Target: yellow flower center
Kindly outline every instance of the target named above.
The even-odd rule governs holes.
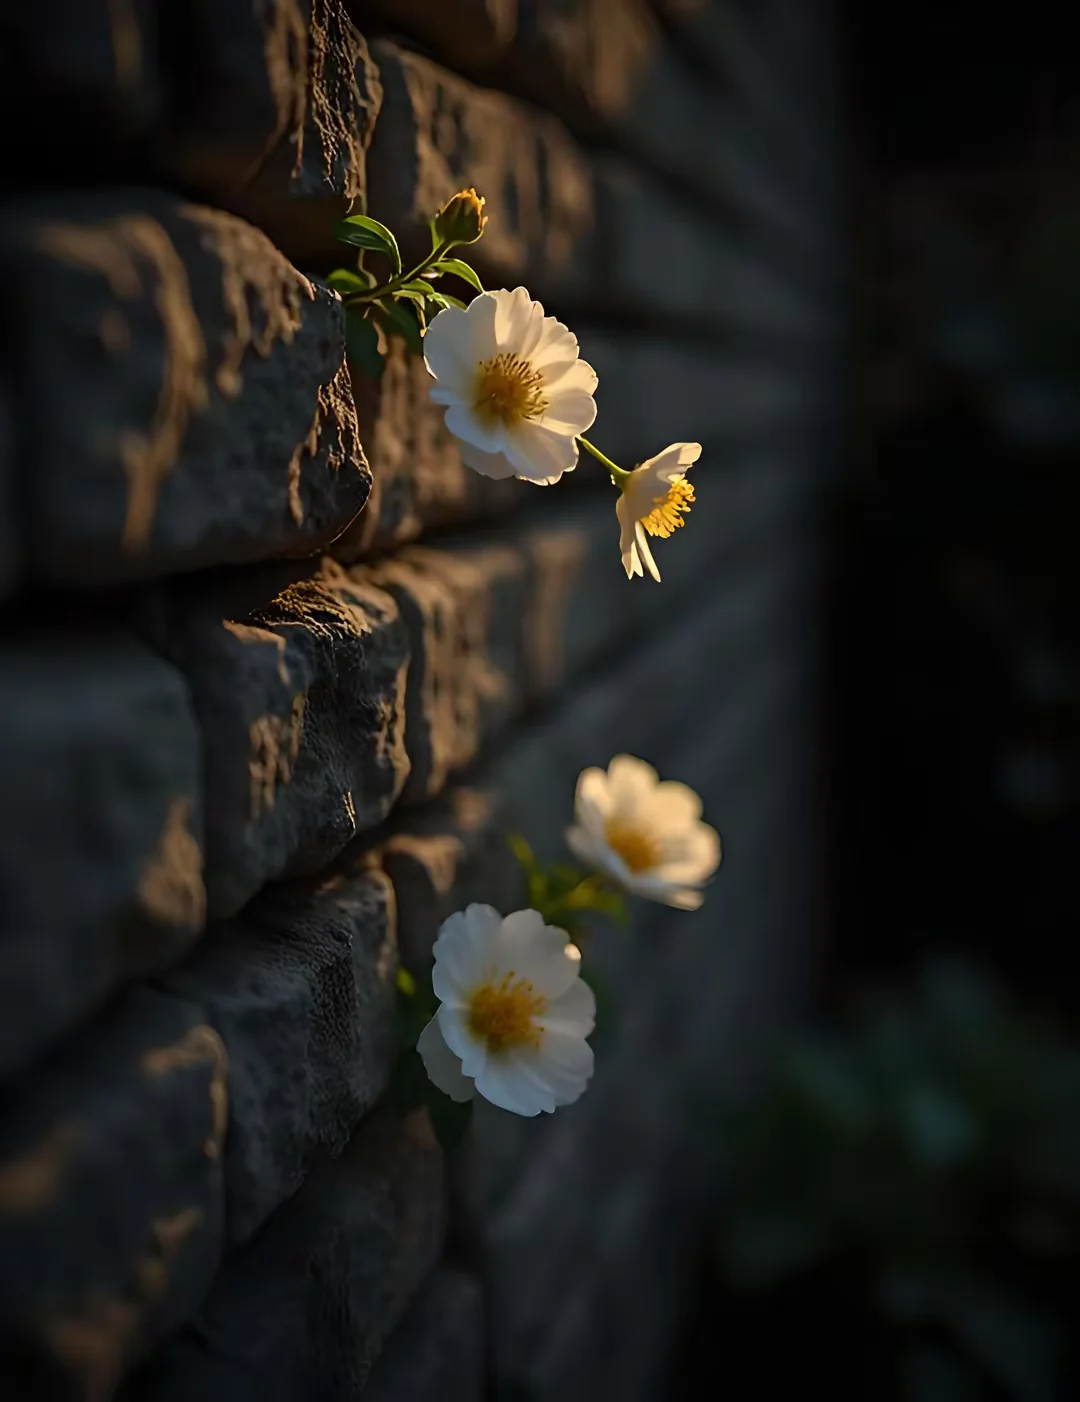
[[[500,424],[508,428],[522,421],[539,418],[548,407],[549,401],[543,394],[543,375],[526,360],[512,352],[503,352],[478,365],[474,384],[473,409],[479,419],[489,425]]]
[[[642,519],[642,525],[650,535],[667,538],[677,529],[684,525],[683,514],[689,513],[695,495],[693,486],[680,474],[672,479],[665,495],[654,497],[654,509]]]
[[[653,835],[632,823],[620,818],[612,817],[605,823],[605,837],[608,847],[619,855],[629,870],[634,874],[656,867],[661,855],[660,843]]]
[[[540,1046],[543,1027],[536,1024],[534,1019],[546,1010],[547,1000],[536,992],[532,983],[524,979],[515,980],[512,969],[498,983],[487,982],[474,989],[469,999],[468,1025],[473,1037],[486,1044],[489,1053],[498,1053],[525,1045]]]

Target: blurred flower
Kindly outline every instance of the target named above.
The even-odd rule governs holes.
[[[583,1092],[593,1071],[593,1053],[586,1041],[595,1024],[595,1000],[591,989],[580,980],[580,953],[567,939],[566,932],[547,925],[536,910],[520,910],[503,918],[489,905],[473,904],[444,921],[434,946],[433,989],[441,1005],[416,1043],[431,1082],[456,1101],[468,1100],[475,1091],[498,1107],[528,1117],[574,1102]]]
[[[485,198],[477,195],[475,188],[470,188],[453,195],[436,214],[432,222],[434,235],[438,243],[461,245],[474,243],[480,239],[488,221],[484,212]]]
[[[642,563],[656,581],[661,580],[645,534],[665,538],[684,525],[683,515],[689,512],[694,499],[694,490],[681,471],[697,461],[702,451],[699,443],[674,443],[629,473],[622,483],[616,508],[620,526],[620,546],[623,565],[628,578],[643,574]]]
[[[702,886],[714,874],[722,857],[718,832],[701,821],[702,804],[697,794],[683,783],[659,780],[656,770],[642,760],[626,754],[614,756],[606,772],[597,768],[585,769],[579,777],[575,799],[575,822],[565,836],[576,857],[611,878],[631,893],[677,908],[692,910],[703,904]]]
[[[427,328],[423,344],[426,366],[437,383],[430,389],[433,402],[446,406],[445,423],[458,441],[464,462],[485,476],[503,478],[515,475],[540,485],[551,485],[578,463],[576,436],[585,432],[596,418],[595,391],[598,379],[592,367],[580,359],[577,338],[519,287],[515,291],[499,290],[478,295],[465,310],[449,306],[437,314]]]

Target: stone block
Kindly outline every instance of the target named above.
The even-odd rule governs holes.
[[[763,259],[754,233],[736,221],[724,227],[692,203],[673,196],[651,173],[618,156],[604,155],[593,159],[595,222],[562,274],[542,290],[558,307],[575,307],[577,320],[599,313],[667,327],[673,320],[696,325],[700,336],[714,341],[747,335],[789,345],[825,337],[829,330],[825,310],[809,291],[794,284],[787,272],[778,271],[774,260]]]
[[[176,998],[142,989],[130,995],[38,1071],[23,1089],[6,1092],[0,1137],[0,1393],[13,1399],[46,1397],[81,1402],[106,1402],[130,1365],[192,1312],[209,1286],[219,1260],[223,1195],[220,1163],[227,1116],[226,1057],[219,1036],[203,1022],[198,1009]]]
[[[449,550],[413,545],[378,564],[353,570],[352,578],[367,581],[394,597],[409,633],[411,658],[406,693],[406,741],[411,769],[401,796],[414,802],[440,792],[450,775],[468,765],[497,725],[522,704],[527,687],[522,624],[528,615],[529,581],[525,552],[509,541]]]
[[[21,170],[42,179],[67,180],[73,174],[108,173],[109,163],[120,163],[142,147],[164,115],[166,96],[156,56],[161,38],[157,0],[46,0],[38,6],[6,5],[0,18],[0,44],[5,58],[0,113],[7,130],[18,133]],[[28,120],[27,114],[48,105],[49,121]]]
[[[500,94],[474,86],[421,57],[381,40],[371,46],[380,70],[384,93],[383,108],[368,155],[369,210],[422,251],[428,248],[427,220],[448,197],[464,186],[473,186],[487,198],[488,228],[476,251],[476,263],[508,283],[553,275],[567,265],[592,218],[591,178],[585,159],[556,120]]]
[[[387,1111],[365,1123],[337,1162],[324,1166],[248,1245],[232,1256],[192,1324],[165,1345],[123,1393],[123,1402],[336,1402],[359,1395],[383,1343],[435,1262],[442,1242],[444,1215],[442,1160],[424,1110],[399,1118]]]
[[[397,1053],[395,973],[397,969],[394,891],[385,872],[359,866],[350,871],[267,888],[236,919],[213,926],[197,955],[165,978],[164,986],[199,1005],[228,1050],[230,1119],[224,1157],[227,1241],[246,1241],[275,1208],[298,1189],[318,1159],[340,1154],[360,1119],[386,1087]]]
[[[342,0],[279,0],[254,6],[247,0],[191,0],[176,8],[172,45],[184,55],[176,113],[161,134],[158,157],[167,177],[260,226],[298,262],[334,253],[334,225],[353,207],[362,210],[365,198],[365,153],[382,99],[379,78],[364,40],[346,16]]]
[[[460,1271],[441,1268],[424,1288],[414,1305],[392,1334],[364,1392],[367,1402],[480,1402],[484,1396],[486,1375],[483,1329],[483,1302],[480,1281]]]
[[[520,871],[506,841],[507,830],[501,819],[500,796],[493,788],[461,785],[448,789],[439,799],[414,811],[401,812],[391,824],[391,831],[358,859],[384,871],[391,882],[396,906],[399,955],[402,965],[419,977],[426,976],[431,964],[431,948],[443,919],[475,900],[504,909],[513,909],[521,888]]]
[[[7,1074],[35,1055],[123,981],[161,968],[175,960],[202,932],[205,904],[199,738],[180,674],[120,630],[55,628],[9,636],[0,649],[0,772],[4,773],[0,828],[0,1074]]]
[[[7,212],[0,234],[3,308],[26,381],[14,409],[23,454],[26,565],[36,577],[60,584],[109,583],[285,554],[311,554],[342,531],[363,506],[370,486],[344,358],[344,314],[338,297],[300,275],[259,231],[232,216],[149,192],[116,191],[45,199]]]
[[[665,41],[649,0],[527,0],[519,0],[518,27],[513,46],[502,56],[500,77],[513,90],[559,114],[578,132],[597,138],[620,124],[627,110],[638,103],[646,77]]]
[[[482,71],[503,55],[514,37],[518,23],[519,0],[459,0],[451,7],[432,4],[425,0],[346,0],[347,7],[359,24],[370,24],[374,17],[388,31],[413,36],[451,68],[465,72]]]
[[[318,872],[360,831],[384,819],[407,778],[409,763],[405,747],[405,704],[410,638],[392,596],[365,580],[351,579],[331,560],[316,565],[268,566],[226,576],[164,586],[144,601],[138,622],[148,638],[185,674],[202,735],[206,800],[206,875],[209,913],[223,917],[235,914],[264,883]]]
[[[372,492],[366,507],[332,547],[335,556],[348,564],[368,553],[390,549],[413,540],[430,529],[507,512],[521,500],[520,484],[512,480],[495,481],[482,476],[464,465],[454,439],[444,427],[444,411],[430,401],[429,389],[433,383],[421,356],[409,353],[403,340],[392,336],[388,341],[384,372],[378,381],[354,369],[352,380],[361,438],[372,473]]]
[[[808,345],[789,359],[710,352],[656,336],[635,338],[614,335],[589,325],[577,326],[583,356],[593,365],[599,375],[598,418],[589,438],[623,467],[630,467],[657,453],[671,441],[699,441],[706,447],[703,462],[719,462],[740,442],[790,433],[796,426],[808,443],[812,424],[821,422],[823,376],[831,372],[828,351]],[[665,425],[658,436],[657,423]]]

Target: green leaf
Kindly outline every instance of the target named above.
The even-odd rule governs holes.
[[[338,240],[360,248],[383,252],[391,259],[395,274],[400,274],[402,267],[400,252],[394,235],[387,227],[378,221],[363,215],[350,216],[339,223],[335,234]]]
[[[433,269],[438,272],[455,275],[467,282],[482,294],[485,290],[478,275],[472,267],[459,258],[446,258],[433,265]]]
[[[519,863],[526,872],[534,871],[537,865],[535,856],[530,845],[521,834],[509,834],[507,840],[511,851]]]
[[[419,325],[415,314],[403,304],[389,298],[385,298],[373,305],[373,314],[387,332],[396,334],[404,338],[410,350],[419,354],[423,348]]]
[[[396,975],[396,985],[399,992],[409,998],[415,998],[417,989],[416,981],[406,968],[399,968]]]
[[[430,282],[418,277],[403,284],[400,288],[396,289],[396,296],[404,292],[418,295],[425,298],[432,296],[432,287]]]
[[[348,359],[353,366],[375,379],[381,378],[384,368],[384,360],[379,347],[379,334],[369,318],[349,309],[346,315],[346,347]]]
[[[332,271],[326,279],[329,286],[335,290],[344,298],[368,291],[374,284],[374,279],[371,274],[362,269],[339,268]]]
[[[445,308],[449,306],[456,307],[462,310],[466,310],[466,305],[462,300],[445,293],[433,290],[428,293],[429,300],[435,303],[441,308]]]

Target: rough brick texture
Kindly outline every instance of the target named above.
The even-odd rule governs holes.
[[[403,725],[410,640],[392,597],[328,561],[314,567],[274,567],[161,590],[141,611],[140,627],[186,676],[203,738],[206,792],[207,888],[211,915],[232,915],[267,881],[318,871],[360,830],[384,818],[409,773]]]
[[[836,436],[839,247],[827,34],[819,6],[717,0],[44,0],[0,16],[5,65],[0,115],[21,142],[0,229],[0,773],[0,1396],[76,1402],[474,1402],[489,1394],[522,1402],[650,1402],[671,1392],[664,1370],[693,1286],[692,1263],[718,1160],[701,1107],[748,1090],[803,990],[817,921],[816,682],[819,495]],[[635,904],[629,929],[601,929],[585,947],[584,974],[599,990],[595,1077],[580,1104],[527,1122],[480,1104],[448,1183],[426,1114],[396,1109],[399,971],[427,980],[440,922],[472,900],[516,909],[525,892],[506,834],[523,832],[544,858],[562,858],[577,772],[626,749],[695,786],[724,838],[725,862],[699,914]],[[389,222],[408,257],[425,252],[433,209],[468,184],[487,196],[488,233],[468,255],[488,286],[524,284],[574,330],[600,377],[595,443],[627,468],[680,439],[704,444],[686,528],[654,544],[664,583],[624,578],[611,485],[591,458],[552,491],[483,479],[463,466],[421,360],[391,338],[381,379],[346,366],[344,309],[320,278],[345,259],[334,224],[351,207]]]
[[[190,1314],[206,1291],[219,1261],[223,1199],[221,1161],[227,1114],[226,1055],[220,1040],[189,1003],[145,990],[131,996],[87,1037],[44,1067],[23,1095],[7,1098],[0,1136],[0,1318],[3,1322],[0,1374],[4,1395],[17,1398],[45,1396],[92,1402],[110,1397],[123,1374],[154,1341]]]
[[[206,909],[202,869],[202,800],[197,730],[180,674],[120,630],[53,629],[0,642],[0,771],[4,776],[0,813],[0,1075],[21,1065],[124,980],[172,963],[200,934]]]
[[[338,1162],[318,1173],[257,1238],[231,1259],[193,1324],[161,1351],[155,1364],[124,1393],[124,1402],[180,1402],[195,1397],[208,1402],[334,1402],[358,1394],[388,1332],[401,1316],[434,1261],[441,1242],[444,1212],[441,1156],[423,1110],[400,1119],[389,1112],[362,1128]]]
[[[427,238],[426,223],[435,209],[463,185],[474,185],[488,200],[489,227],[477,252],[479,260],[507,279],[549,274],[567,266],[578,240],[592,218],[592,193],[586,161],[557,121],[498,94],[479,89],[413,53],[381,41],[372,46],[384,88],[384,119],[377,124],[368,159],[370,210],[406,234],[414,245]]]
[[[479,1402],[484,1396],[485,1364],[482,1295],[479,1281],[459,1271],[441,1270],[436,1273],[390,1338],[363,1395],[368,1402]]]
[[[0,228],[1,295],[24,378],[14,399],[24,486],[27,566],[39,578],[69,584],[110,582],[286,553],[311,553],[343,530],[365,503],[370,484],[345,365],[343,311],[337,298],[296,271],[259,231],[227,214],[142,192],[71,196],[8,212]]]

